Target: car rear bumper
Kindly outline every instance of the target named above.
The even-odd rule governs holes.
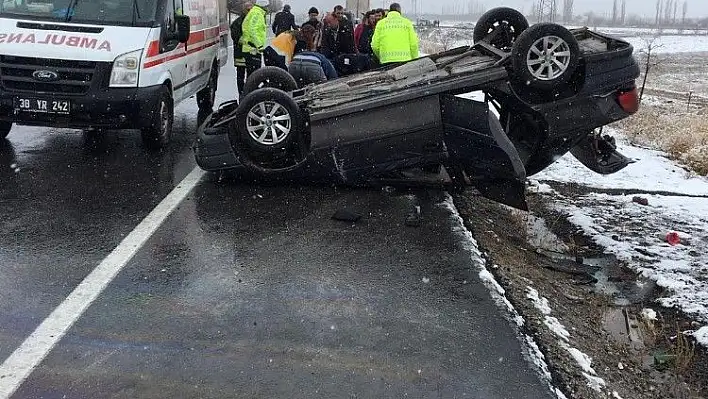
[[[205,121],[201,123],[197,133],[197,137],[193,146],[196,162],[199,167],[207,171],[216,171],[235,168],[241,166],[238,161],[231,144],[226,127],[220,128],[205,128],[209,125],[210,119],[215,115],[211,114]]]
[[[154,86],[138,88],[114,88],[98,91],[93,91],[81,96],[52,93],[10,92],[0,88],[0,120],[26,125],[75,128],[142,128],[150,123],[149,115],[151,110],[155,109],[155,105],[159,99],[159,94],[162,86]],[[67,114],[59,114],[19,111],[15,107],[17,97],[39,99],[58,99],[71,101],[71,111]]]

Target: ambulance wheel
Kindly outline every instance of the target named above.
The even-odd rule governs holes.
[[[288,93],[275,88],[262,88],[254,91],[245,96],[239,107],[236,119],[236,129],[242,142],[252,149],[264,152],[288,151],[294,141],[299,141],[304,125],[299,107]]]
[[[473,35],[473,39],[475,43],[482,40],[494,32],[497,36],[489,43],[493,46],[499,49],[509,49],[521,34],[524,31],[530,26],[523,14],[514,9],[506,7],[497,7],[488,11],[481,16],[474,28]]]
[[[145,127],[141,130],[141,134],[144,145],[151,149],[159,149],[165,147],[169,142],[171,137],[174,118],[174,108],[173,101],[170,90],[167,86],[163,86],[160,95],[159,100],[154,109],[150,112],[149,119],[149,125]]]
[[[200,111],[211,111],[215,103],[216,93],[218,85],[218,68],[215,64],[212,68],[209,76],[209,80],[207,85],[197,93],[197,99],[198,107]]]
[[[295,91],[298,88],[297,83],[293,77],[285,70],[279,67],[273,66],[265,66],[258,69],[248,76],[244,85],[243,94],[244,96],[258,89],[265,88],[275,88],[287,92]]]
[[[534,89],[545,91],[555,90],[569,81],[578,67],[580,52],[578,43],[573,34],[563,26],[552,23],[541,23],[533,26],[522,33],[514,44],[511,58],[513,70],[516,78],[522,83]]]
[[[10,122],[0,121],[0,139],[2,139],[6,138],[9,134],[12,128],[12,123]]]

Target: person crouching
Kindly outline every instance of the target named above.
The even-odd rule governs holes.
[[[304,25],[298,33],[293,57],[288,67],[288,71],[295,79],[300,88],[313,84],[321,83],[338,77],[336,70],[330,61],[322,54],[314,51],[314,43],[315,29],[308,25]]]

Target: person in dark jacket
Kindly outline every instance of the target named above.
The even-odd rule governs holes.
[[[290,6],[287,4],[283,6],[283,10],[277,13],[275,17],[273,22],[272,27],[273,32],[276,36],[286,31],[291,30],[295,30],[299,28],[295,23],[295,19],[293,15],[290,10],[291,10]]]
[[[242,46],[243,44],[241,40],[242,34],[242,25],[244,17],[252,7],[251,2],[245,2],[243,6],[230,26],[231,36],[234,43],[234,64],[236,69],[237,85],[239,96],[243,93],[244,86],[247,75],[245,56],[245,54],[242,50]]]
[[[329,14],[324,18],[321,36],[319,40],[319,44],[318,51],[331,61],[340,54],[339,45],[339,21],[333,14]]]
[[[334,79],[338,77],[336,70],[330,61],[322,54],[314,51],[314,29],[310,25],[306,25],[298,33],[297,42],[295,46],[295,54],[291,62],[288,66],[288,71],[293,77],[301,88],[310,84],[315,84]]]
[[[354,38],[354,30],[353,21],[350,20],[345,16],[344,9],[341,5],[334,6],[333,14],[339,20],[338,41],[338,55],[356,53],[357,51],[356,44]]]
[[[373,36],[376,22],[375,11],[371,11],[366,13],[366,19],[361,23],[362,29],[361,34],[359,35],[357,43],[357,47],[359,52],[364,54],[368,54],[372,55],[373,51],[371,48],[371,43]]]
[[[308,21],[304,22],[303,26],[307,25],[311,25],[315,30],[315,32],[319,31],[321,29],[322,25],[322,24],[319,19],[319,12],[317,8],[315,7],[311,7],[308,12]]]

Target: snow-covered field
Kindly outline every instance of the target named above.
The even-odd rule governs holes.
[[[609,253],[626,262],[633,269],[668,289],[668,294],[658,300],[662,306],[676,306],[708,326],[708,251],[708,191],[708,179],[691,175],[657,151],[633,147],[623,140],[620,132],[611,132],[618,137],[618,150],[637,161],[615,175],[603,176],[592,173],[569,154],[563,157],[546,170],[534,176],[532,180],[553,207],[569,216],[569,220]],[[608,192],[593,192],[581,195],[565,196],[549,188],[544,182],[570,183],[597,189],[596,191],[619,190]],[[680,236],[680,244],[672,245],[667,242],[667,234],[674,232]],[[708,327],[694,335],[708,345]],[[647,206],[634,201],[634,196],[648,200]],[[623,194],[621,190],[635,190],[642,193]]]
[[[632,44],[636,52],[646,48],[648,42],[656,38],[653,43],[655,47],[653,51],[657,54],[663,54],[697,52],[708,52],[708,35],[695,35],[681,34],[676,30],[665,30],[660,33],[654,30],[647,29],[617,28],[605,28],[600,27],[591,29],[621,38]],[[439,29],[434,31],[433,35],[436,41],[443,43],[447,48],[451,48],[473,44],[471,23],[464,24],[460,22],[456,24],[450,24],[448,28]],[[452,29],[449,27],[465,25],[458,29]]]

